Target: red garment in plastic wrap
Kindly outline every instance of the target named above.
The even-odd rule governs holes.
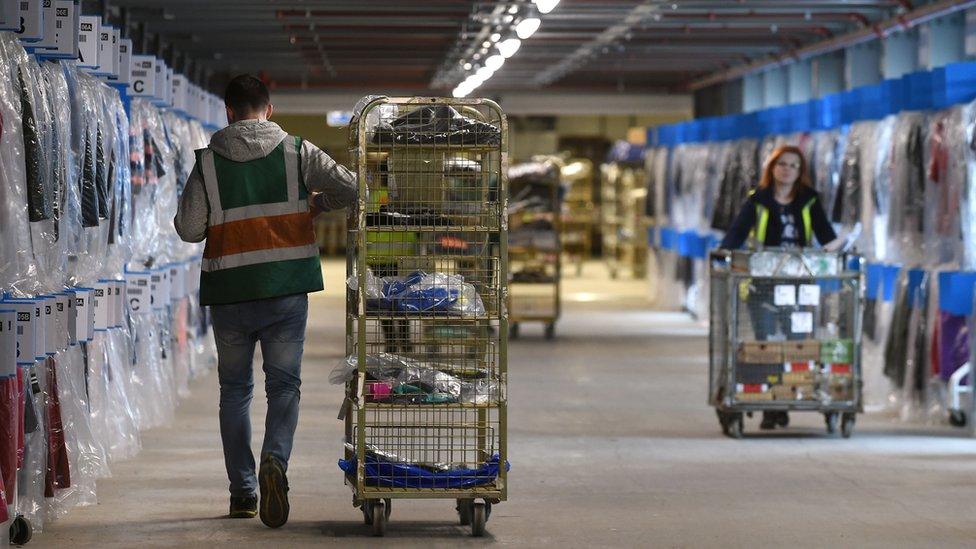
[[[17,470],[23,468],[25,455],[25,404],[25,391],[24,372],[22,368],[17,368],[17,378],[16,378],[18,397],[18,406],[17,417],[18,421],[17,442]]]
[[[10,491],[6,490],[4,485],[2,485],[2,481],[0,481],[0,496],[9,505],[14,491],[12,483]],[[0,505],[0,522],[4,522],[9,521],[10,517],[7,505]],[[5,473],[3,476],[7,476]],[[15,470],[14,474],[16,474]]]
[[[48,390],[47,401],[47,419],[48,455],[45,483],[45,497],[52,498],[55,494],[55,489],[62,489],[70,487],[70,477],[69,464],[59,399],[56,372],[56,364],[53,358],[48,358],[45,362],[47,369]]]
[[[2,475],[3,486],[12,488],[6,494],[6,505],[12,504],[17,471],[18,467],[18,428],[21,422],[18,418],[18,377],[11,376],[0,381],[0,471]]]

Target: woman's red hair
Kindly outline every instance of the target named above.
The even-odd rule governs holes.
[[[784,145],[776,148],[771,154],[764,165],[763,172],[759,184],[759,189],[765,189],[774,184],[773,170],[780,157],[784,154],[789,153],[797,155],[800,161],[800,168],[798,178],[794,185],[791,197],[795,196],[799,186],[812,187],[810,180],[805,158],[800,148],[790,145]]]

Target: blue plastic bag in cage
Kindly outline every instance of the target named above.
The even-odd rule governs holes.
[[[499,465],[500,459],[497,454],[476,469],[454,469],[442,471],[434,471],[420,466],[386,460],[368,451],[365,458],[365,484],[371,486],[406,488],[452,489],[482,486],[494,482],[500,471]],[[349,475],[356,475],[357,459],[353,458],[349,460],[341,459],[338,462],[340,469]],[[510,464],[505,462],[506,471],[510,470]]]

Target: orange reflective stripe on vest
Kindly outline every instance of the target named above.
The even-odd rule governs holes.
[[[243,162],[235,162],[216,155],[210,148],[199,151],[198,158],[210,207],[210,211],[201,277],[201,303],[207,305],[253,300],[322,290],[323,285],[313,224],[307,201],[307,192],[299,176],[300,139],[289,136],[265,157]]]

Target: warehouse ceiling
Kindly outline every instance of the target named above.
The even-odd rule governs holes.
[[[84,1],[86,12],[101,10],[127,29],[138,50],[163,56],[171,65],[218,90],[229,75],[241,72],[260,74],[279,89],[291,88],[358,92],[400,90],[446,94],[465,77],[464,63],[477,63],[471,57],[493,33],[511,28],[506,15],[532,7],[521,1],[419,0],[117,0]],[[684,92],[691,82],[718,71],[768,58],[783,57],[805,46],[874,26],[914,8],[912,0],[863,0],[742,0],[716,1],[563,0],[550,12],[541,16],[541,28],[483,84],[481,93],[526,90],[606,92]]]

